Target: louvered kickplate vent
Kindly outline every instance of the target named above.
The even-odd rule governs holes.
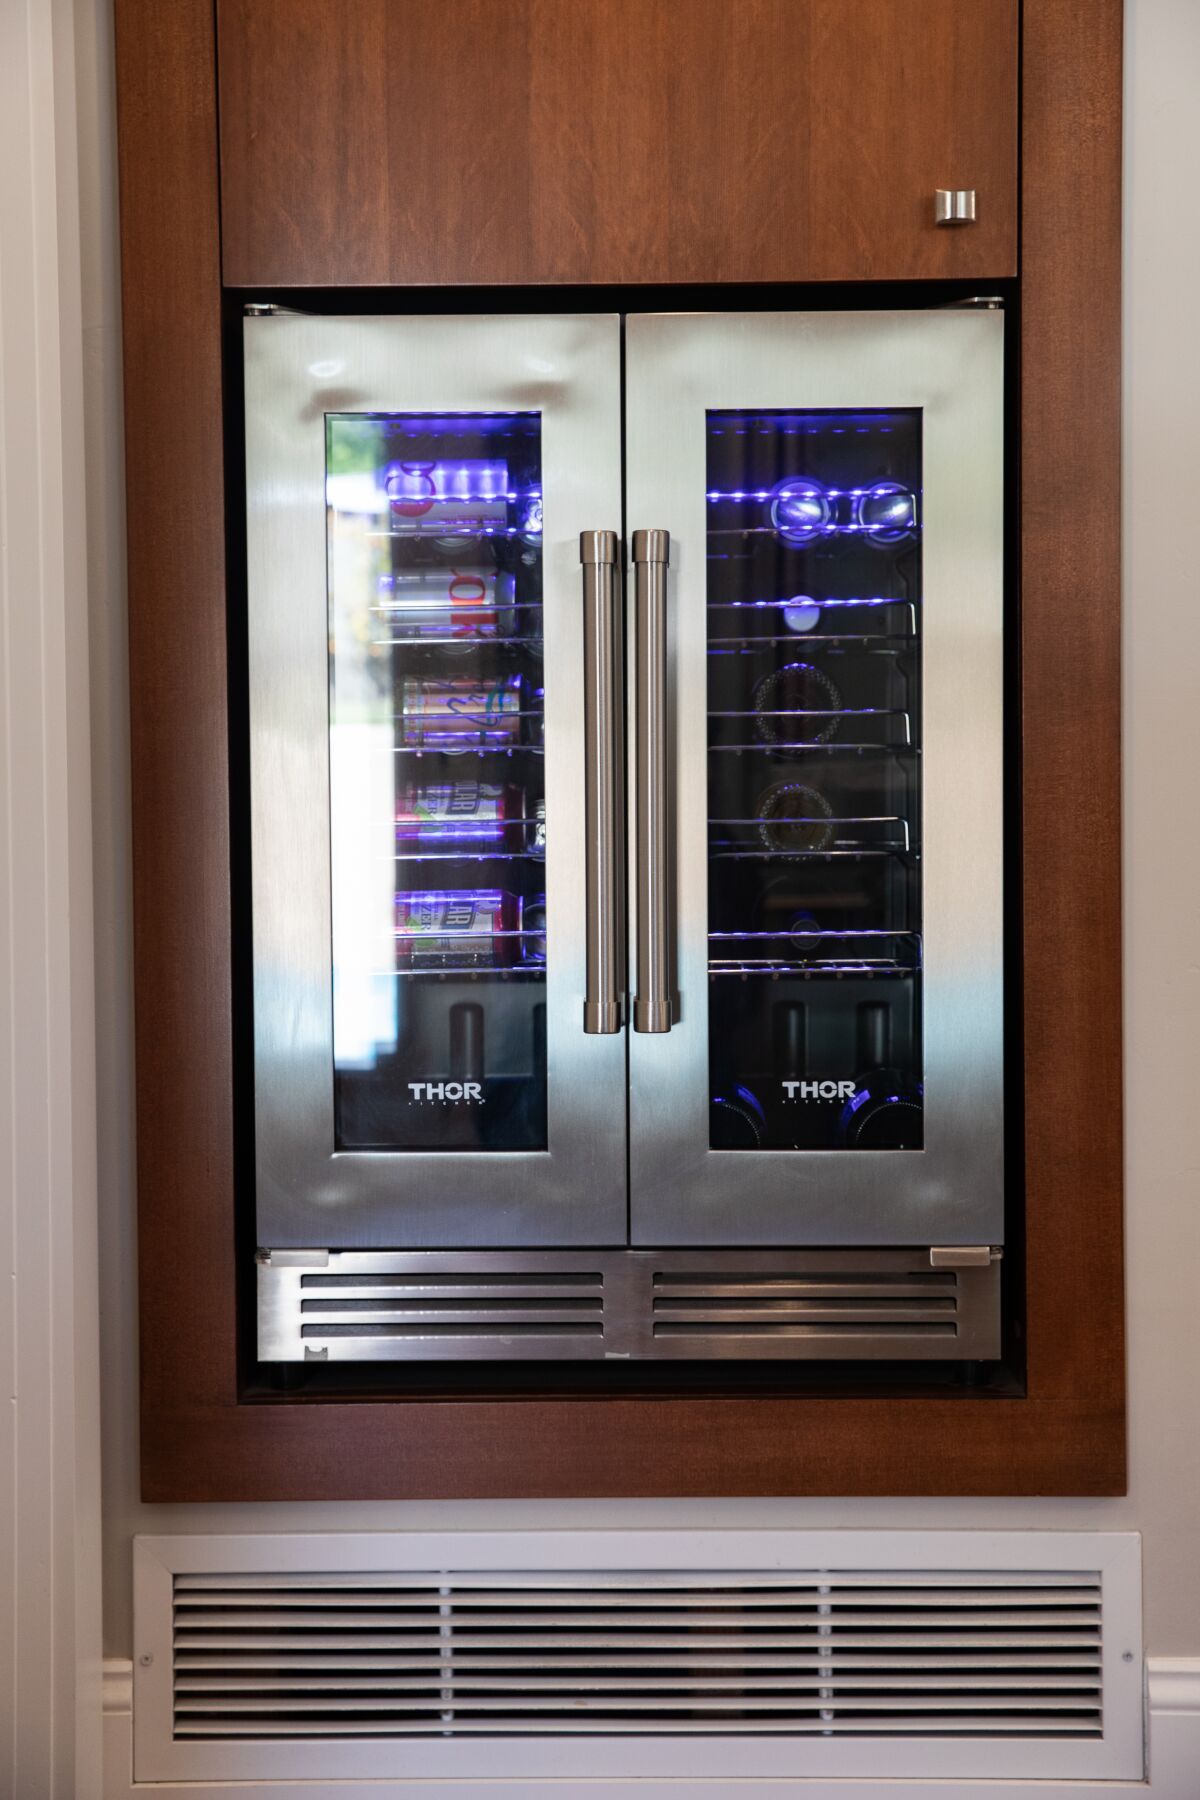
[[[139,1540],[138,1641],[151,1607],[163,1610],[160,1672],[140,1675],[136,1704],[162,1708],[168,1729],[146,1778],[397,1773],[675,1773],[858,1773],[865,1766],[897,1773],[1129,1773],[1130,1695],[1137,1719],[1136,1606],[1113,1627],[1108,1589],[1121,1554],[1136,1580],[1136,1540],[1108,1534],[1085,1548],[1109,1550],[1085,1567],[1082,1536],[1060,1535],[1077,1554],[1050,1561],[1057,1534],[1027,1534],[1039,1552],[1008,1568],[978,1554],[977,1543],[1029,1551],[1022,1534],[945,1534],[956,1565],[935,1565],[935,1534],[680,1534],[497,1534],[493,1537]],[[595,1567],[551,1566],[557,1556],[592,1548]],[[750,1551],[764,1538],[758,1563],[730,1564],[730,1550]],[[872,1762],[861,1746],[889,1739],[886,1763]],[[197,1554],[164,1560],[179,1543],[206,1548]],[[489,1567],[470,1551],[489,1542],[496,1553]],[[1109,1766],[1123,1730],[1124,1770]],[[779,1551],[824,1550],[808,1563]],[[226,1543],[243,1550],[213,1567]],[[383,1551],[418,1551],[395,1563]],[[508,1563],[524,1549],[530,1566]]]
[[[265,1361],[662,1358],[985,1358],[999,1353],[999,1261],[961,1268],[931,1267],[929,1249],[909,1250],[493,1252],[263,1252],[259,1261],[259,1351]]]
[[[846,1267],[826,1272],[790,1275],[748,1271],[743,1274],[688,1273],[657,1270],[652,1281],[652,1332],[655,1339],[691,1342],[704,1337],[739,1339],[755,1345],[792,1340],[834,1340],[851,1356],[858,1340],[888,1337],[897,1341],[896,1355],[902,1340],[942,1338],[953,1343],[958,1334],[959,1270],[859,1271]]]

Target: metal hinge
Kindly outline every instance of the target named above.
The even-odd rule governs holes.
[[[930,1267],[946,1269],[988,1267],[992,1261],[1001,1259],[1002,1249],[988,1245],[944,1246],[930,1247]]]
[[[329,1267],[330,1251],[323,1250],[261,1249],[256,1252],[256,1261],[261,1265],[275,1267],[323,1268]]]
[[[261,303],[253,302],[244,304],[243,310],[244,316],[250,318],[278,317],[285,316],[298,317],[309,316],[297,309],[281,306],[274,303]]]

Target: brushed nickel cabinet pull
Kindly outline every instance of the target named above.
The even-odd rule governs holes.
[[[954,226],[974,223],[976,218],[976,190],[936,190],[935,209],[936,223],[940,226]]]

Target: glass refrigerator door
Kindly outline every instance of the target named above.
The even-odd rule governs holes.
[[[924,313],[632,318],[628,327],[630,525],[669,537],[668,562],[656,571],[666,624],[662,802],[639,781],[638,859],[668,871],[656,915],[642,879],[638,960],[656,927],[669,945],[671,1016],[632,1038],[633,1242],[886,1245],[1001,1242],[1001,943],[1002,315],[993,312]],[[631,672],[638,728],[646,735],[647,636],[639,623]],[[654,604],[642,537],[634,542],[639,606]]]
[[[449,1247],[621,1241],[625,1231],[623,1040],[583,1032],[584,893],[583,594],[579,533],[619,523],[618,332],[613,318],[324,320],[274,316],[246,321],[259,1237],[264,1247]]]

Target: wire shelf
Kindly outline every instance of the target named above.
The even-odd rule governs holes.
[[[509,863],[527,861],[544,864],[546,859],[546,850],[500,851],[477,848],[460,848],[454,849],[439,849],[425,848],[415,851],[397,851],[392,860],[401,863],[450,862],[504,862]]]
[[[911,854],[913,849],[909,821],[898,815],[840,816],[817,814],[810,817],[785,815],[777,818],[709,818],[710,854],[713,860],[761,860],[871,856],[882,857]],[[780,833],[811,826],[831,835],[821,847],[770,844],[765,839],[772,830]],[[713,837],[712,832],[738,830],[754,830],[762,841],[750,846],[727,838]],[[851,828],[857,828],[847,842]]]
[[[865,647],[862,653],[897,657],[913,649],[915,639],[912,635],[892,632],[879,634],[854,631],[825,633],[791,632],[784,634],[758,635],[746,633],[723,636],[708,636],[708,655],[744,655],[782,646],[797,650],[810,645],[834,646],[852,644]]]
[[[509,758],[516,754],[544,756],[545,750],[543,745],[438,745],[434,744],[419,746],[397,744],[379,753],[419,757],[447,755],[457,758],[474,756],[478,758],[499,756]]]
[[[831,539],[845,537],[860,539],[880,538],[887,548],[899,550],[921,536],[922,528],[920,524],[905,525],[902,539],[896,536],[897,528],[894,524],[872,526],[851,522],[813,526],[806,542],[792,543],[772,525],[709,526],[706,535],[709,540],[732,537],[743,538],[754,536],[768,537],[787,549],[803,552]]]
[[[546,981],[546,964],[486,965],[474,963],[462,966],[414,967],[387,968],[370,971],[372,978],[473,981],[518,980]]]
[[[435,636],[418,633],[408,635],[400,633],[387,637],[370,639],[371,647],[403,647],[418,649],[428,647],[453,647],[466,650],[478,647],[509,646],[517,647],[536,646],[540,649],[545,641],[540,635],[534,634],[503,636],[482,630],[471,630],[451,635]]]
[[[812,959],[800,961],[764,958],[760,959],[710,959],[708,972],[711,979],[726,976],[771,978],[794,977],[810,978],[817,977],[910,977],[917,972],[915,968],[889,959]]]
[[[921,943],[919,934],[869,928],[858,930],[823,930],[710,932],[708,942],[731,946],[731,955],[709,955],[709,977],[725,976],[778,978],[785,977],[909,977],[919,972]],[[749,945],[749,951],[732,951],[732,945]],[[854,955],[854,946],[863,943],[863,955]]]

